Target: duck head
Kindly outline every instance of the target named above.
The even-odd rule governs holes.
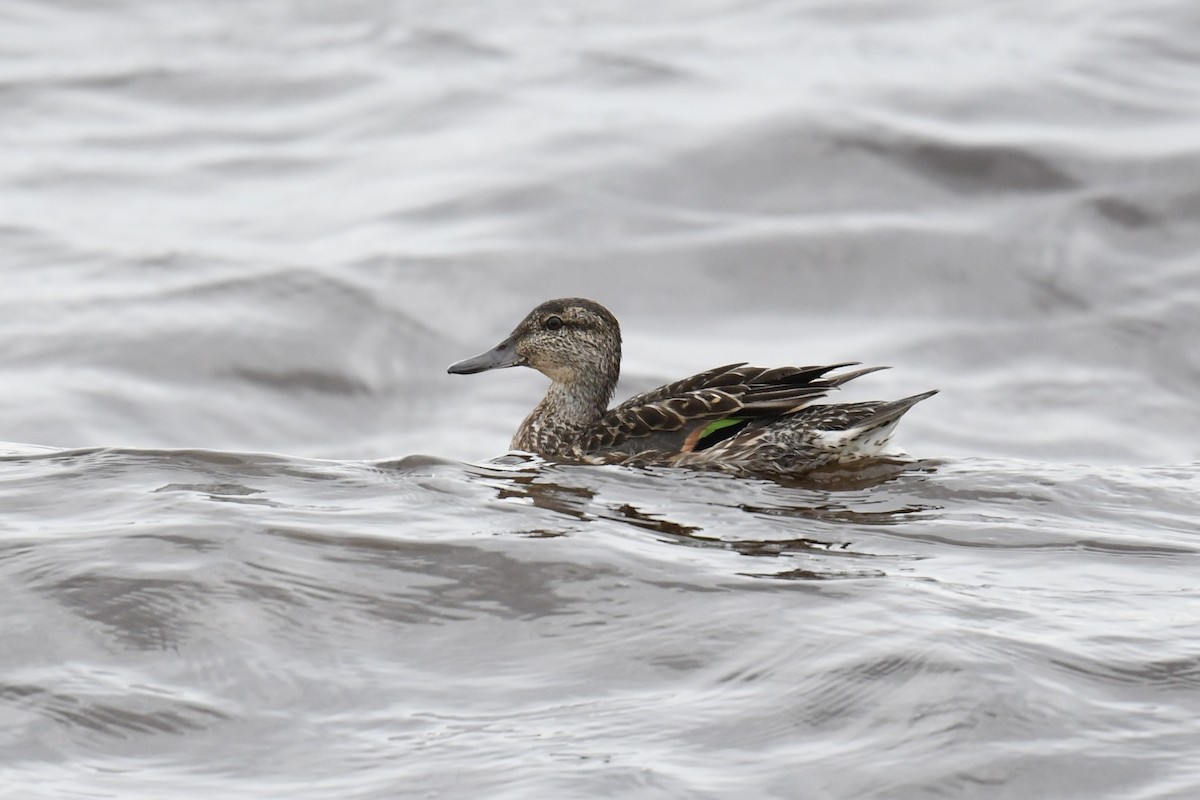
[[[527,315],[504,341],[482,354],[453,364],[447,369],[450,374],[471,374],[493,369],[526,365],[541,372],[554,383],[568,385],[601,383],[614,388],[619,374],[621,355],[621,339],[619,323],[607,309],[594,301],[581,298],[563,298],[542,303]]]

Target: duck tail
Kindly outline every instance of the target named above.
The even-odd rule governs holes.
[[[910,409],[917,403],[936,394],[940,391],[935,389],[893,401],[880,404],[872,414],[855,423],[855,427],[876,427],[882,424],[893,423],[897,421]]]
[[[902,456],[904,451],[889,448],[890,440],[897,424],[903,415],[917,403],[938,393],[936,389],[893,401],[878,403],[851,404],[844,406],[812,407],[812,411],[819,413],[819,409],[829,408],[829,418],[815,423],[818,429],[817,438],[823,446],[840,453],[842,457],[851,459],[873,457]]]

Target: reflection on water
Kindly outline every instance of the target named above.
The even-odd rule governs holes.
[[[837,559],[826,559],[828,571],[805,569],[774,571],[770,575],[789,578],[859,577],[883,572],[864,572],[862,566],[846,567],[845,559],[870,557],[839,537],[798,537],[756,524],[761,519],[843,524],[848,526],[901,524],[915,517],[930,519],[940,506],[919,500],[919,486],[907,485],[904,490],[884,494],[877,490],[906,476],[913,482],[935,471],[933,462],[876,464],[858,471],[839,469],[807,484],[840,485],[840,489],[815,489],[670,468],[645,469],[630,467],[595,468],[548,465],[535,459],[512,455],[500,460],[473,470],[471,476],[494,488],[498,500],[522,502],[567,518],[559,528],[537,528],[526,533],[538,537],[569,535],[580,529],[572,523],[606,520],[656,534],[659,542],[691,547],[716,548],[747,556],[778,558],[805,554],[836,555]]]

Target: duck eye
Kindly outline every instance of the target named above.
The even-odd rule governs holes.
[[[564,324],[562,319],[558,316],[551,316],[546,318],[543,324],[545,329],[552,331],[560,329]]]

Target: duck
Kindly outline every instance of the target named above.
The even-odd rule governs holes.
[[[574,297],[549,300],[535,307],[496,347],[447,367],[450,374],[473,374],[496,369],[522,366],[538,370],[551,381],[545,395],[517,428],[510,447],[553,462],[694,468],[768,477],[799,476],[821,469],[905,456],[889,445],[898,420],[917,403],[938,393],[936,389],[896,400],[843,403],[817,402],[850,381],[887,367],[860,367],[860,362],[765,368],[743,362],[719,366],[639,394],[609,408],[620,376],[623,340],[618,319],[595,300]]]

